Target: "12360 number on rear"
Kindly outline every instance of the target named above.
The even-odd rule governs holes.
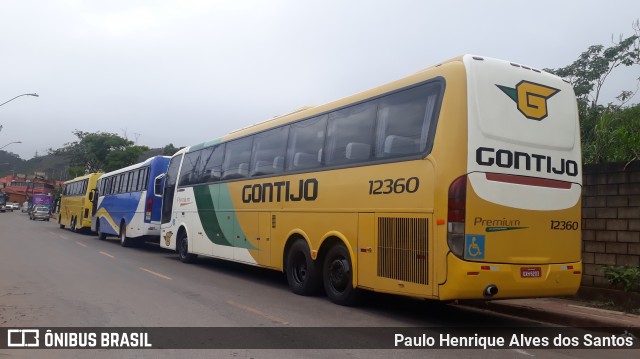
[[[398,194],[407,192],[408,193],[415,193],[419,188],[420,183],[418,177],[411,177],[406,179],[404,178],[393,179],[373,180],[369,181],[369,195],[381,195],[394,193]]]
[[[551,226],[550,226],[552,230],[578,230],[579,228],[579,222],[575,221],[556,221],[552,220],[551,222]]]

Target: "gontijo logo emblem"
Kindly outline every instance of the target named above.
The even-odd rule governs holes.
[[[526,118],[539,121],[547,117],[548,115],[547,104],[547,100],[560,91],[559,89],[523,80],[516,85],[515,88],[505,87],[507,86],[495,85],[516,103],[518,109]]]

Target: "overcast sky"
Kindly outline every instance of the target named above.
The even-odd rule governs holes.
[[[23,96],[0,107],[0,147],[12,141],[23,141],[4,148],[27,159],[75,140],[72,130],[113,132],[150,147],[186,146],[217,138],[230,131],[306,106],[325,103],[399,78],[452,57],[468,53],[500,58],[540,68],[558,68],[569,64],[592,44],[610,45],[612,35],[632,35],[632,22],[640,16],[640,0],[602,1],[477,1],[277,0],[259,1],[225,0],[82,1],[72,0],[0,0],[0,103],[24,93],[38,93],[40,97]],[[623,89],[634,89],[639,68],[615,75],[604,90],[608,102]]]

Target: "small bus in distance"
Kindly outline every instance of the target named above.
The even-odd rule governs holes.
[[[574,295],[581,282],[581,157],[577,104],[573,88],[561,78],[526,65],[466,54],[392,82],[321,106],[308,107],[179,151],[171,159],[165,180],[160,246],[177,251],[180,260],[191,263],[198,254],[283,271],[293,293],[305,295],[317,294],[322,288],[332,302],[343,305],[356,304],[359,292],[365,290],[439,300],[512,298]]]
[[[67,225],[73,232],[83,229],[90,229],[91,225],[91,219],[95,209],[95,191],[97,180],[103,173],[91,173],[89,174],[77,177],[69,181],[64,182],[60,199],[58,221],[60,228],[65,228]]]
[[[51,194],[33,194],[30,199],[30,207],[32,208],[36,206],[37,205],[45,206],[51,210],[53,205],[53,198]]]
[[[97,181],[97,204],[94,218],[92,222],[92,230],[98,233],[99,239],[104,240],[109,235],[118,236],[122,246],[129,246],[133,240],[144,239],[158,242],[160,233],[160,215],[162,200],[161,194],[156,194],[154,184],[156,178],[166,172],[170,157],[162,156],[155,156],[136,164],[104,174]]]
[[[7,205],[7,198],[8,196],[3,192],[1,192],[0,195],[0,212],[4,212],[8,209],[6,207]]]

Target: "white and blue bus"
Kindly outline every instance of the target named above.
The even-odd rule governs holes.
[[[156,192],[154,187],[155,179],[160,178],[166,172],[170,158],[165,156],[154,156],[143,162],[104,174],[98,179],[97,188],[97,205],[91,228],[98,233],[99,239],[104,240],[109,235],[119,236],[121,245],[126,247],[130,245],[133,239],[159,241],[162,198],[161,192]]]

